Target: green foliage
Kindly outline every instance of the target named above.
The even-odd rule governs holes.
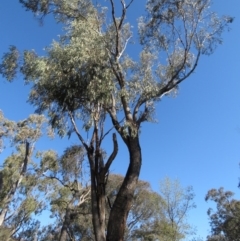
[[[71,130],[66,121],[66,115],[68,111],[78,111],[76,115],[82,119],[86,127],[94,117],[94,108],[100,104],[115,120],[113,108],[117,110],[123,110],[128,116],[125,123],[122,127],[122,131],[132,129],[132,133],[137,134],[135,129],[141,122],[154,120],[154,102],[166,94],[177,89],[178,85],[192,73],[196,67],[201,54],[211,54],[218,44],[222,42],[221,35],[224,29],[232,22],[232,18],[226,16],[218,17],[216,13],[209,10],[211,4],[210,0],[197,1],[193,0],[177,1],[149,0],[146,5],[147,15],[139,18],[138,29],[142,50],[139,54],[139,62],[135,62],[126,52],[126,48],[133,35],[130,23],[126,22],[125,11],[120,19],[114,16],[111,23],[107,17],[106,9],[93,5],[90,1],[77,0],[71,1],[54,1],[36,0],[32,1],[22,0],[20,2],[29,10],[33,11],[37,15],[53,13],[55,17],[65,25],[66,34],[60,37],[60,41],[54,41],[50,47],[46,48],[46,53],[44,57],[39,56],[33,51],[24,51],[23,64],[19,67],[27,82],[33,81],[34,85],[30,94],[30,102],[37,107],[38,112],[47,111],[54,127],[58,128],[61,136],[67,133],[66,128]],[[18,55],[15,47],[11,47],[10,52],[4,55],[0,72],[11,80],[16,72]],[[134,116],[135,125],[130,125],[132,116]],[[166,60],[162,61],[162,56],[167,56]],[[114,15],[115,7],[113,3],[112,8]],[[121,133],[126,136],[125,132]],[[141,108],[145,104],[145,108]]]
[[[125,240],[134,240],[140,237],[139,233],[141,232],[142,228],[145,224],[149,225],[156,220],[159,214],[159,210],[161,209],[161,199],[159,195],[151,189],[150,184],[147,182],[139,180],[137,187],[134,194],[134,200],[129,213],[126,225]],[[109,205],[111,206],[115,199],[120,187],[123,180],[123,176],[113,174],[109,176],[107,185],[106,189],[108,200],[108,207],[107,205],[108,214],[109,216],[110,209]],[[145,236],[148,231],[146,230],[143,232]],[[150,231],[153,232],[153,230]]]
[[[31,10],[37,17],[40,17],[41,22],[42,20],[42,16],[44,16],[48,14],[49,13],[53,13],[57,21],[61,21],[64,22],[69,19],[85,19],[89,13],[93,11],[93,6],[91,1],[89,0],[72,0],[71,2],[67,1],[51,0],[19,0],[27,10]],[[52,7],[55,6],[55,8]]]
[[[16,75],[18,70],[19,64],[18,66],[19,53],[16,47],[14,46],[10,46],[9,48],[9,52],[5,53],[2,58],[3,61],[2,62],[0,65],[0,72],[8,81],[12,81]]]
[[[216,205],[216,211],[209,207],[208,213],[210,221],[211,229],[211,235],[208,236],[207,241],[216,241],[220,240],[225,241],[240,241],[240,201],[233,198],[234,193],[230,191],[226,191],[222,188],[218,189],[213,189],[209,190],[206,196],[206,201],[213,201]]]
[[[1,110],[0,111],[0,150],[2,150],[4,146],[4,139],[6,139],[9,141],[18,148],[18,145],[26,142],[33,143],[37,141],[44,133],[43,131],[46,126],[47,119],[42,115],[32,114],[27,118],[18,122],[9,120],[5,118]]]
[[[187,191],[180,186],[179,182],[168,179],[163,182],[168,194],[174,196],[174,193],[177,193],[175,203],[170,203],[166,206],[167,200],[168,202],[167,196],[161,196],[157,193],[151,190],[149,182],[139,181],[135,192],[134,199],[128,218],[126,226],[125,239],[129,241],[134,240],[145,240],[154,241],[159,239],[164,241],[183,240],[189,234],[190,226],[186,224],[187,218],[187,214],[193,206],[192,202],[187,198],[192,195],[192,191],[188,193]],[[57,183],[54,184],[54,191],[51,187],[52,193],[49,197],[51,201],[51,209],[52,217],[58,217],[56,222],[46,227],[41,231],[40,240],[46,240],[47,236],[49,240],[55,240],[59,238],[61,228],[66,217],[67,211],[70,211],[70,218],[68,221],[68,230],[69,234],[76,239],[78,238],[82,240],[94,240],[92,225],[91,221],[92,217],[90,209],[90,199],[88,199],[79,206],[74,206],[72,201],[75,193],[69,186],[56,185]],[[111,209],[110,206],[114,202],[122,181],[123,177],[119,175],[109,175],[106,193],[108,200],[106,202],[107,212],[107,216],[106,220],[108,220],[108,216]],[[170,219],[170,215],[166,213],[170,209],[174,210],[176,217],[178,217],[178,212],[186,216],[180,218],[184,220],[180,222],[177,218],[173,220]],[[191,202],[188,206],[182,204],[188,202]],[[181,209],[186,208],[185,212]]]
[[[182,240],[193,234],[193,229],[187,222],[187,216],[190,210],[196,206],[193,202],[194,195],[192,187],[182,188],[178,180],[172,180],[167,178],[160,182],[160,194],[152,191],[149,183],[139,180],[134,196],[134,200],[128,216],[125,234],[125,240],[146,240],[153,241],[157,240],[170,241],[177,241]],[[113,203],[121,184],[123,177],[119,175],[110,175],[107,187],[107,196],[110,202]]]
[[[62,234],[62,230],[65,226],[68,237],[78,237],[85,238],[81,240],[87,240],[88,235],[89,223],[91,223],[90,212],[90,205],[89,201],[90,189],[86,184],[88,180],[84,180],[85,177],[83,173],[85,172],[84,167],[85,153],[83,147],[75,145],[66,149],[60,157],[53,151],[49,151],[42,153],[38,153],[38,157],[40,158],[40,167],[38,172],[42,174],[37,187],[43,194],[47,203],[48,208],[50,212],[50,217],[54,219],[53,224],[42,228],[38,235],[39,240],[59,240]],[[88,224],[88,226],[84,226],[84,223]],[[93,235],[92,230],[90,235]]]
[[[101,192],[105,194],[105,190],[99,191],[118,149],[115,135],[113,139],[115,149],[105,164],[102,157],[101,142],[110,131],[104,132],[105,116],[109,116],[115,129],[119,134],[128,148],[134,168],[129,168],[122,188],[116,187],[114,193],[119,189],[123,192],[116,197],[112,196],[113,200],[125,200],[120,214],[115,207],[113,221],[118,219],[125,222],[133,196],[134,202],[129,217],[128,229],[126,235],[138,234],[140,238],[147,240],[161,239],[180,240],[188,234],[189,226],[184,221],[188,210],[195,206],[192,204],[193,194],[192,189],[182,190],[177,183],[166,180],[161,190],[160,201],[158,195],[152,193],[147,184],[141,183],[142,189],[137,184],[141,166],[141,149],[139,145],[139,132],[142,122],[154,120],[155,103],[165,95],[177,92],[179,84],[193,73],[202,54],[211,54],[217,45],[222,42],[221,34],[233,19],[225,16],[219,17],[209,9],[211,0],[148,0],[146,4],[147,15],[139,18],[138,27],[139,44],[141,49],[139,53],[139,60],[134,61],[127,53],[128,44],[133,37],[131,23],[127,22],[127,11],[133,1],[121,1],[122,12],[119,18],[116,17],[116,6],[113,0],[109,0],[111,9],[108,14],[107,9],[87,0],[20,0],[23,6],[41,18],[47,14],[53,13],[54,17],[63,24],[65,33],[48,47],[44,56],[39,56],[33,51],[25,51],[21,57],[15,47],[10,47],[10,51],[4,55],[0,67],[0,73],[9,80],[13,80],[18,70],[22,73],[26,82],[32,84],[29,102],[35,106],[38,113],[47,113],[52,127],[57,130],[59,136],[70,135],[75,131],[88,156],[91,175],[91,188],[98,186],[95,191],[96,201]],[[75,223],[69,222],[69,215],[76,211],[88,197],[85,187],[80,180],[84,153],[82,148],[75,146],[68,149],[60,159],[54,151],[38,154],[42,161],[39,167],[33,166],[37,176],[42,175],[38,185],[38,190],[47,192],[53,213],[61,220],[58,227],[67,222],[69,235],[77,229]],[[42,135],[41,128],[44,117],[36,115],[18,123],[7,121],[0,113],[0,140],[11,137],[14,144],[31,143]],[[21,173],[6,169],[2,176],[9,174],[20,183],[28,184],[22,181],[26,173],[26,168]],[[89,145],[77,126],[82,126],[83,131],[92,131]],[[58,235],[42,234],[43,239],[55,239]],[[14,159],[21,162],[16,155],[12,155],[8,162]],[[158,216],[152,218],[160,202]],[[95,211],[96,217],[100,207],[97,201]],[[34,178],[30,178],[30,184],[34,184]],[[143,198],[147,195],[152,196],[147,200]],[[6,189],[5,195],[11,191]],[[28,192],[29,188],[22,189]],[[142,227],[140,231],[138,225]]]
[[[179,241],[185,239],[193,234],[194,234],[194,230],[187,221],[187,216],[190,210],[196,206],[193,201],[194,195],[192,187],[182,188],[178,180],[173,180],[166,178],[160,182],[160,192],[158,195],[157,208],[153,214],[150,219],[142,223],[139,229],[135,231],[135,237],[141,238],[139,240],[147,240],[151,241],[155,240],[172,241]]]
[[[3,148],[7,144],[11,144],[9,148],[14,147],[12,154],[5,159],[1,164],[0,175],[0,221],[1,235],[5,235],[3,240],[14,240],[14,238],[24,233],[32,233],[29,229],[35,222],[32,217],[42,211],[44,207],[44,203],[39,197],[37,185],[39,173],[35,172],[37,164],[31,159],[34,153],[34,144],[43,134],[46,121],[45,117],[41,115],[30,115],[27,119],[17,122],[11,121],[4,117],[3,113],[0,111],[0,131],[1,133],[0,138]],[[27,236],[25,236],[25,240],[27,240]]]
[[[55,151],[49,150],[48,151],[41,154],[39,152],[40,158],[41,156],[40,168],[44,171],[51,171],[55,173],[57,172],[59,168],[58,166],[57,157],[57,153]]]
[[[61,167],[61,171],[65,180],[71,180],[73,181],[79,179],[83,174],[85,155],[86,154],[85,149],[81,146],[73,145],[65,150],[63,155],[62,156],[59,161],[60,161]]]

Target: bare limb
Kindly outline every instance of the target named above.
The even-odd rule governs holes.
[[[30,152],[29,147],[30,149],[30,143],[26,141],[26,144],[25,157],[24,159],[22,168],[21,173],[20,175],[24,175],[27,169],[27,165],[29,161],[29,156]]]
[[[147,100],[146,98],[142,98],[142,96],[140,96],[137,102],[137,103],[134,108],[133,113],[133,118],[134,122],[137,122],[137,116],[139,109]]]
[[[119,54],[118,50],[119,52],[119,27],[116,20],[115,13],[115,6],[113,0],[110,0],[110,1],[112,8],[112,17],[116,31],[116,41],[115,52],[116,50],[115,54],[115,58],[117,59]]]
[[[108,108],[107,111],[109,114],[112,121],[114,127],[121,136],[124,142],[127,143],[127,139],[123,134],[123,129],[121,125],[120,124],[120,123],[117,118],[116,108],[115,103],[115,99],[113,93],[112,95],[112,104],[111,108]]]
[[[102,142],[103,139],[114,129],[116,128],[113,126],[105,133],[105,134],[101,136],[100,142]],[[122,123],[125,118],[123,118],[119,123],[119,124]]]
[[[82,143],[87,151],[89,150],[89,148],[87,144],[86,143],[78,130],[78,129],[75,122],[74,118],[72,114],[72,112],[68,111],[69,116],[72,123],[75,131],[79,139]]]
[[[62,186],[68,188],[72,191],[80,191],[74,188],[70,187],[70,185],[66,184],[64,184],[64,182],[62,180],[55,176],[48,176],[43,173],[42,175],[47,178],[49,179],[53,179],[58,181]]]
[[[117,138],[115,133],[113,133],[113,142],[114,146],[112,154],[111,154],[106,163],[104,167],[104,173],[106,174],[108,171],[110,167],[118,152],[118,147]]]
[[[133,2],[133,0],[131,0],[127,6],[126,7],[127,10]]]
[[[132,36],[128,37],[130,38],[127,38],[125,43],[122,49],[122,50],[119,54],[118,58],[120,59],[124,52],[127,46],[128,42]]]
[[[126,15],[126,5],[124,0],[121,0],[122,8],[122,13],[120,21],[118,28],[120,31],[121,28]]]
[[[89,188],[86,193],[81,195],[79,199],[79,201],[77,205],[78,207],[88,199],[89,194],[91,190],[91,188]]]

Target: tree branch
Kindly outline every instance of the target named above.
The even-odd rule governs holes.
[[[80,190],[75,190],[77,189],[71,187],[67,184],[64,184],[64,182],[62,180],[55,176],[48,176],[43,173],[42,175],[47,178],[52,179],[54,179],[58,181],[62,186],[70,189],[70,191],[78,191]]]
[[[30,149],[29,151],[30,145],[30,143],[26,141],[26,145],[25,149],[26,147],[25,153],[25,157],[23,162],[22,169],[20,175],[24,175],[26,173],[27,167],[29,161]]]
[[[147,117],[149,112],[146,101],[145,104],[145,110],[144,111],[140,116],[137,121],[137,125],[140,126],[141,123],[147,120]]]
[[[147,100],[146,98],[142,98],[142,96],[140,96],[137,102],[137,103],[134,108],[133,113],[133,119],[136,123],[137,122],[137,118],[138,120],[137,116],[139,109]]]
[[[192,74],[196,68],[198,63],[199,58],[201,54],[201,53],[202,52],[198,51],[197,57],[194,65],[190,71],[182,78],[175,82],[174,81],[177,76],[175,74],[172,78],[162,89],[160,89],[156,97],[160,97],[160,98],[164,95],[168,93],[182,82]]]
[[[111,154],[106,163],[104,167],[104,174],[106,174],[109,170],[110,167],[118,152],[118,147],[117,138],[115,133],[113,133],[113,145],[114,145],[112,154]]]
[[[89,148],[87,144],[86,143],[78,130],[78,129],[75,122],[74,118],[72,114],[72,112],[68,111],[69,116],[72,123],[75,131],[79,139],[82,143],[86,150],[89,151]]]
[[[78,207],[87,200],[87,196],[88,197],[91,190],[91,188],[89,188],[86,193],[81,195],[79,199],[79,201],[77,205]]]
[[[113,0],[110,0],[111,5],[112,9],[112,17],[116,31],[116,41],[115,45],[116,43],[115,49],[116,53],[115,51],[115,57],[117,60],[119,53],[119,47],[118,49],[119,45],[119,26],[117,24],[115,14],[115,8]]]

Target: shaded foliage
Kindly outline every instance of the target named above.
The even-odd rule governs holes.
[[[4,240],[10,240],[23,234],[24,232],[25,240],[34,233],[34,227],[36,224],[32,217],[33,214],[37,215],[42,210],[44,205],[38,197],[37,192],[37,186],[38,174],[35,170],[37,165],[33,162],[32,157],[34,153],[34,143],[43,135],[43,131],[46,120],[42,115],[31,115],[25,120],[16,122],[11,121],[4,117],[2,112],[0,112],[0,127],[2,146],[5,141],[6,147],[9,143],[16,148],[15,149],[12,154],[3,161],[0,171],[0,221],[1,235],[4,235]]]
[[[240,240],[240,201],[233,198],[234,193],[230,191],[226,191],[222,188],[217,189],[213,189],[209,190],[206,196],[206,201],[213,201],[216,205],[216,211],[209,207],[208,214],[210,220],[211,230],[211,235],[209,235],[207,240],[212,241],[236,241]]]

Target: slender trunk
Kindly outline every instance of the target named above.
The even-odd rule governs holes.
[[[0,228],[2,226],[5,219],[6,214],[8,210],[8,207],[5,207],[1,210],[0,215]]]
[[[33,241],[38,241],[38,233],[39,232],[35,231]]]
[[[101,183],[99,183],[97,179],[99,175],[96,170],[92,167],[91,168],[91,195],[92,215],[92,220],[95,238],[96,241],[106,241],[105,228],[105,195],[104,191],[105,187],[101,187]],[[93,158],[91,157],[89,156],[89,158]],[[89,162],[92,163],[94,162]]]
[[[63,225],[62,226],[60,235],[59,240],[60,241],[66,241],[68,237],[68,233],[67,230],[70,223],[70,212],[68,208],[66,211],[66,213],[64,219]]]
[[[124,241],[124,233],[126,225],[128,214],[130,210],[133,199],[134,193],[138,180],[140,172],[142,159],[141,154],[141,150],[139,142],[139,138],[138,135],[128,139],[127,146],[129,151],[130,157],[130,161],[128,169],[125,177],[121,187],[118,193],[110,213],[108,224],[107,233],[107,241]]]
[[[105,214],[105,184],[101,182],[100,184],[98,181],[97,188],[97,195],[98,209],[99,229],[101,236],[102,237],[98,240],[105,241],[106,241],[106,231]]]
[[[70,117],[76,133],[79,139],[82,143],[86,149],[89,163],[90,167],[91,183],[91,201],[92,221],[95,238],[95,241],[106,241],[106,229],[105,218],[106,214],[105,213],[105,197],[106,199],[105,190],[106,183],[105,176],[109,174],[109,169],[118,152],[118,145],[116,135],[117,134],[113,133],[113,152],[109,157],[106,163],[104,165],[103,158],[100,148],[101,143],[103,139],[108,132],[105,135],[103,132],[103,127],[101,121],[99,123],[99,117],[97,114],[95,121],[95,126],[92,138],[91,139],[90,145],[87,145],[77,129],[73,116],[71,112],[69,112]],[[100,125],[100,137],[99,134],[99,130],[98,125]],[[95,148],[93,147],[95,143]]]
[[[92,215],[92,220],[94,231],[96,241],[106,241],[106,192],[105,192],[107,181],[107,176],[109,172],[109,169],[118,152],[118,146],[115,132],[113,135],[113,149],[112,153],[107,160],[105,164],[104,164],[102,155],[100,151],[100,142],[97,143],[96,148],[94,155],[92,149],[88,149],[88,157],[90,165],[91,173],[91,193]]]

